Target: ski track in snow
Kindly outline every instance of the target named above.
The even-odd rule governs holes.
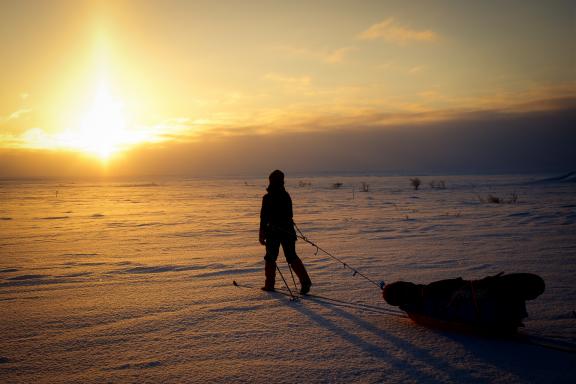
[[[445,332],[418,326],[383,301],[377,288],[302,241],[296,244],[314,282],[311,293],[318,295],[292,303],[286,295],[265,293],[257,289],[263,282],[263,248],[257,243],[258,219],[261,199],[266,187],[264,179],[194,179],[147,182],[102,183],[0,182],[0,381],[8,383],[100,383],[104,382],[173,383],[239,382],[254,383],[455,383],[576,383],[576,355],[514,340]],[[288,178],[287,188],[294,201],[295,220],[307,237],[374,280],[426,282],[460,276],[471,279],[501,272],[528,272],[540,274],[546,281],[546,293],[527,304],[526,333],[576,346],[576,183],[554,181],[531,183],[536,179],[524,176],[466,176],[424,177],[420,191],[410,190],[408,177],[333,177]],[[509,199],[516,194],[517,203],[487,204],[488,195]],[[445,180],[447,189],[430,189],[428,181]],[[279,266],[292,286],[292,279],[281,254]],[[362,181],[369,185],[369,192],[359,192]],[[284,285],[277,275],[277,287]],[[233,279],[244,286],[232,286]]]

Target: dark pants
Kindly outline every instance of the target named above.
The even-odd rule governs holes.
[[[274,238],[266,239],[266,254],[264,258],[266,261],[276,262],[279,252],[280,245],[281,245],[286,259],[289,264],[291,264],[299,259],[296,253],[295,245],[295,241],[291,239]]]

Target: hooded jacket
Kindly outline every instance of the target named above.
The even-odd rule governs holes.
[[[285,239],[296,240],[296,234],[294,229],[292,204],[291,197],[282,185],[270,185],[267,189],[268,193],[263,196],[260,217],[260,231],[265,234],[265,238]]]

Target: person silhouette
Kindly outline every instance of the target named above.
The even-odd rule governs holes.
[[[293,218],[292,201],[289,193],[285,190],[284,183],[284,173],[279,170],[275,170],[269,176],[269,185],[267,188],[267,192],[263,197],[260,215],[259,242],[266,247],[265,264],[265,283],[261,290],[268,291],[274,291],[275,279],[277,266],[276,262],[279,252],[280,245],[281,245],[286,259],[288,263],[294,271],[300,281],[301,287],[300,293],[305,294],[309,292],[312,283],[304,265],[296,253],[295,245],[297,238],[294,226]]]

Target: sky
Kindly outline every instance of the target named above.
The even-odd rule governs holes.
[[[0,165],[0,177],[146,176],[151,175],[207,176],[266,173],[278,167],[293,173],[341,172],[380,173],[515,172],[560,172],[576,170],[575,8],[572,1],[367,1],[259,1],[131,0],[100,1],[0,0]]]

